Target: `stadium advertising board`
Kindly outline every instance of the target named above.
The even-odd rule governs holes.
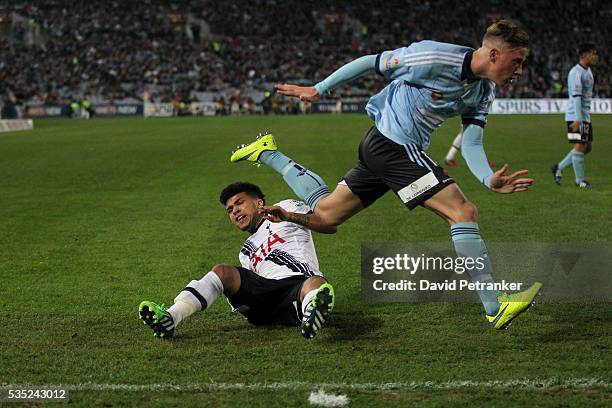
[[[492,114],[561,114],[567,112],[568,99],[495,99],[490,112]],[[593,99],[591,105],[591,113],[595,113],[612,114],[612,99]]]
[[[124,104],[116,105],[110,104],[108,105],[95,105],[93,108],[96,115],[101,116],[129,116],[142,115],[143,109],[143,104]]]
[[[216,113],[217,105],[213,102],[192,102],[190,105],[190,111],[193,115],[210,116],[214,116]]]
[[[492,114],[564,114],[567,109],[568,99],[506,99],[500,98],[494,100],[490,112]],[[314,113],[363,113],[368,100],[358,101],[351,100],[351,101],[320,101],[313,103],[313,109]],[[591,112],[595,114],[612,114],[612,99],[597,98],[592,100],[591,108]]]
[[[169,117],[173,116],[173,107],[171,103],[146,103],[144,106],[144,117]]]
[[[33,119],[15,119],[13,120],[0,120],[0,133],[4,132],[8,132],[20,130],[29,130],[33,129]]]
[[[67,115],[68,109],[68,105],[26,105],[25,112],[25,116],[33,118],[52,117],[57,117]]]
[[[352,100],[348,101],[341,100],[339,101],[318,101],[313,103],[313,113],[364,113],[367,100],[357,101]]]

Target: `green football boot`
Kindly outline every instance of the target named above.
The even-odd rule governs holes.
[[[174,334],[174,322],[172,316],[167,311],[164,305],[159,305],[150,301],[144,301],[140,303],[139,312],[140,319],[152,329],[154,337],[167,338],[171,338]]]
[[[315,337],[318,332],[322,327],[331,314],[333,310],[335,302],[335,295],[333,285],[326,283],[321,285],[310,303],[307,307],[300,328],[300,332],[302,336],[308,339]]]
[[[238,146],[236,151],[232,152],[230,160],[232,163],[240,161],[249,161],[258,164],[260,155],[265,151],[275,151],[277,148],[273,135],[266,132],[264,134],[260,133],[254,142]]]
[[[507,329],[512,321],[522,313],[526,312],[535,302],[535,297],[539,294],[542,284],[536,281],[528,290],[508,295],[505,294],[498,297],[500,305],[498,313],[496,315],[492,316],[487,315],[487,320],[492,324],[494,328],[500,330]]]

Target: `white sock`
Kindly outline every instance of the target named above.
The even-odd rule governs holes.
[[[462,133],[460,133],[456,135],[455,139],[454,139],[451,147],[449,150],[445,159],[449,161],[454,160],[454,159],[456,155],[459,151],[461,147],[462,139]]]
[[[319,288],[317,288],[308,292],[304,297],[302,301],[302,309],[303,315],[306,315],[306,310],[308,306],[309,305],[316,294]]]
[[[181,321],[198,311],[203,310],[210,306],[223,292],[223,285],[217,274],[211,271],[206,274],[201,280],[192,280],[178,295],[174,301],[175,303],[167,310],[173,317],[175,327]]]
[[[199,306],[192,302],[177,300],[167,311],[170,313],[173,319],[174,324],[175,328],[181,321],[195,313],[199,310]]]

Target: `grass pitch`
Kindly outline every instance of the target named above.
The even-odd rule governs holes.
[[[260,185],[271,203],[294,195],[274,171],[245,164],[229,165],[228,156],[233,146],[250,140],[260,130],[273,131],[283,151],[322,176],[332,186],[355,162],[358,142],[371,123],[364,115],[343,116],[148,119],[40,120],[34,131],[0,134],[0,300],[2,329],[0,333],[0,384],[68,385],[74,406],[303,406],[318,384],[328,384],[324,389],[349,396],[352,406],[453,406],[478,405],[606,406],[612,399],[612,304],[538,304],[503,333],[482,326],[484,316],[478,303],[376,304],[360,301],[360,243],[365,242],[447,242],[449,226],[425,210],[407,211],[391,193],[347,222],[335,236],[315,235],[321,268],[336,287],[337,307],[328,327],[313,342],[302,339],[295,328],[253,328],[238,316],[231,315],[224,299],[180,325],[173,341],[158,341],[137,318],[137,306],[143,298],[169,304],[185,283],[206,273],[216,263],[237,263],[237,253],[246,235],[231,225],[217,199],[221,189],[232,181],[247,180]],[[612,116],[594,116],[595,149],[586,159],[587,177],[598,189],[586,192],[572,186],[572,169],[568,169],[563,187],[553,184],[549,168],[569,151],[562,116],[492,116],[485,132],[485,147],[492,162],[528,169],[537,182],[528,193],[501,196],[485,190],[468,172],[464,163],[449,172],[479,209],[481,229],[486,242],[612,242],[612,160]],[[429,156],[441,160],[460,125],[452,120],[434,135]]]

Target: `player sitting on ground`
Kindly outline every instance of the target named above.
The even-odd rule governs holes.
[[[487,260],[482,269],[472,268],[467,271],[473,282],[493,283],[492,267],[478,224],[478,211],[455,183],[426,153],[432,133],[449,117],[461,115],[463,127],[462,153],[471,171],[485,187],[498,193],[526,192],[534,180],[522,176],[529,172],[523,169],[507,176],[508,164],[493,172],[490,167],[483,147],[483,131],[495,94],[495,85],[508,85],[521,74],[527,51],[528,34],[512,22],[501,20],[489,26],[478,49],[432,41],[421,41],[399,49],[361,57],[345,65],[314,86],[283,84],[275,86],[280,94],[297,97],[311,102],[333,88],[367,74],[382,74],[390,83],[367,103],[366,111],[375,124],[365,134],[359,148],[358,161],[331,193],[321,178],[275,149],[273,138],[269,135],[236,151],[231,158],[232,163],[243,160],[259,161],[279,172],[292,189],[314,210],[314,216],[332,226],[338,226],[392,190],[410,210],[422,205],[450,224],[450,234],[458,257]],[[505,329],[518,316],[527,310],[540,290],[541,284],[536,282],[530,289],[508,296],[494,290],[478,290],[488,320],[495,329]]]
[[[223,293],[227,298],[234,312],[241,312],[253,325],[271,325],[276,324],[300,327],[301,334],[308,339],[314,337],[332,312],[335,300],[334,288],[321,274],[310,230],[325,233],[335,233],[336,229],[321,222],[304,203],[293,200],[284,200],[264,211],[264,196],[259,187],[249,183],[238,182],[228,186],[221,192],[220,201],[224,205],[231,222],[241,230],[251,234],[244,243],[239,254],[241,266],[217,265],[200,280],[192,280],[176,297],[172,306],[168,308],[150,301],[143,301],[139,308],[139,316],[153,331],[154,336],[164,338],[172,337],[178,324],[196,312],[205,310]],[[282,221],[276,215],[280,209],[293,213],[291,218]],[[302,220],[309,214],[307,228]]]

